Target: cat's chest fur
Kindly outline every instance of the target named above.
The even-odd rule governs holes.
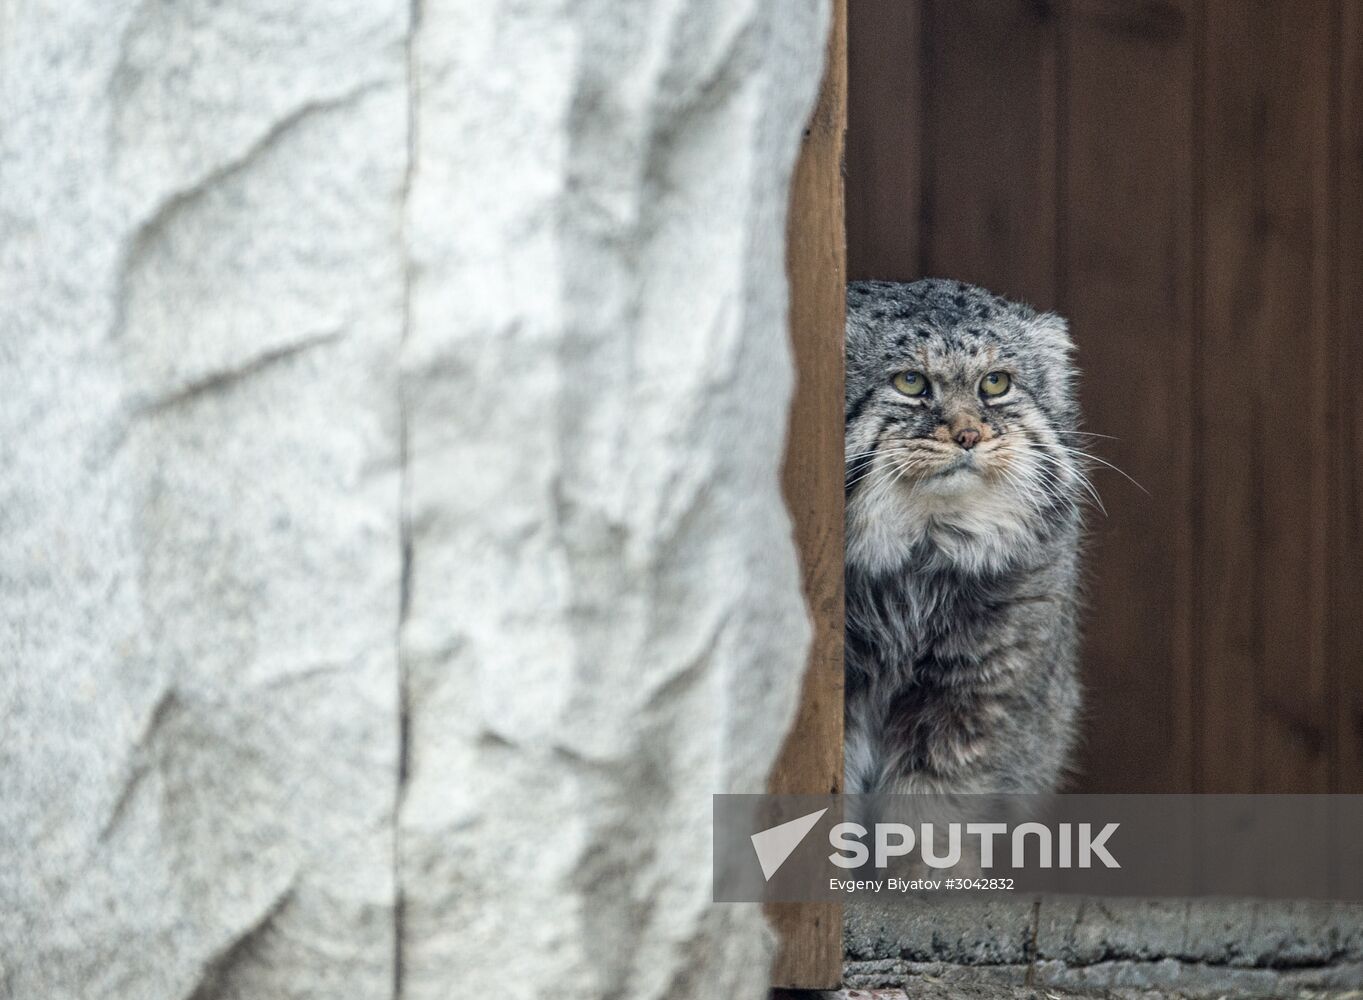
[[[955,683],[973,683],[991,635],[1006,618],[1004,606],[1017,587],[1013,574],[969,575],[908,562],[894,572],[872,576],[850,569],[847,575],[848,641],[851,666],[876,676],[894,674],[900,683],[946,684],[948,672]]]
[[[925,556],[889,574],[872,575],[849,568],[847,579],[847,782],[849,792],[1016,791],[1055,780],[1047,761],[1059,748],[1051,724],[1064,704],[1046,705],[1054,699],[1053,663],[1063,662],[1069,651],[1056,623],[1072,616],[1062,583],[1066,567],[1043,566],[978,574],[930,564],[936,560]],[[1019,756],[1048,741],[1052,750],[1036,760],[1036,783],[1030,780]]]

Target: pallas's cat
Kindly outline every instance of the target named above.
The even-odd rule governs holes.
[[[926,279],[915,283],[857,282],[848,287],[846,341],[846,790],[851,793],[980,792],[1046,792],[1058,787],[1074,742],[1079,695],[1076,668],[1081,507],[1091,492],[1080,446],[1071,341],[1063,320],[959,282]]]

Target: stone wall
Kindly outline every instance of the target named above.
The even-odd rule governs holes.
[[[0,996],[22,998],[447,997],[494,985],[507,997],[759,997],[771,946],[756,908],[709,904],[710,793],[759,789],[794,705],[807,633],[778,473],[791,376],[786,340],[783,232],[789,176],[819,75],[828,12],[823,0],[680,0],[668,3],[364,0],[0,3],[0,896]]]
[[[849,905],[845,927],[847,1000],[873,992],[883,1000],[946,997],[986,1000],[1025,1000],[1040,996],[1126,998],[1326,997],[1357,998],[1363,985],[1363,903],[1203,898],[1148,899],[1018,895],[962,896],[926,896],[911,903]]]

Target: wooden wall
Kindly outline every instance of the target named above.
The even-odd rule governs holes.
[[[843,765],[843,497],[845,269],[843,156],[847,116],[847,0],[833,0],[824,72],[816,104],[806,127],[792,183],[787,230],[787,270],[790,281],[790,334],[798,382],[791,406],[782,486],[800,556],[804,593],[813,629],[799,708],[767,786],[771,794],[827,795],[841,792]],[[771,972],[772,986],[804,989],[837,987],[843,972],[843,916],[840,903],[772,903],[765,910],[780,943]]]
[[[846,175],[849,278],[907,279],[930,274],[968,280],[1068,315],[1078,343],[1087,429],[1116,436],[1093,449],[1144,485],[1147,495],[1106,469],[1095,477],[1109,515],[1093,515],[1084,669],[1088,714],[1077,789],[1091,791],[1363,791],[1363,321],[1363,0],[851,0]]]

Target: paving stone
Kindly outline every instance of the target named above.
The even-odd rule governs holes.
[[[927,894],[896,903],[855,903],[845,906],[845,947],[848,958],[958,962],[966,964],[997,964],[1025,962],[1029,957],[1036,903],[1033,897],[1004,895],[988,896]]]

